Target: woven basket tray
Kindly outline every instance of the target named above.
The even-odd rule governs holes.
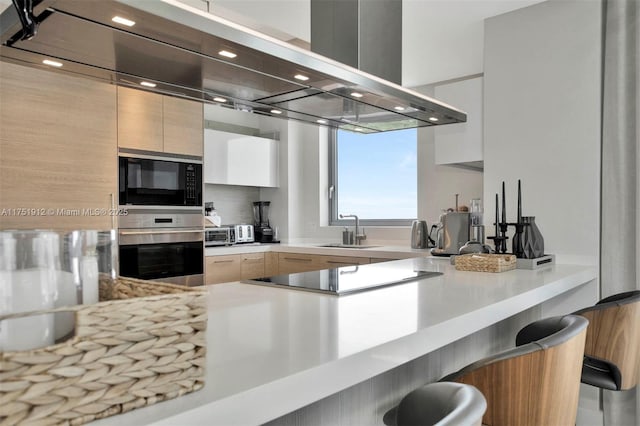
[[[456,256],[455,261],[455,266],[457,270],[467,271],[490,272],[502,272],[514,269],[516,268],[516,256],[507,254],[469,254]]]
[[[206,290],[127,278],[118,278],[115,284],[100,282],[100,298],[121,299],[43,312],[75,311],[76,321],[75,336],[65,342],[35,350],[0,353],[0,425],[22,425],[81,424],[166,400],[200,389],[204,386],[205,334],[207,321]]]

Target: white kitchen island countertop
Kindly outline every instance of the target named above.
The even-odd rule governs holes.
[[[386,267],[441,271],[442,275],[384,288],[343,296],[335,296],[241,283],[208,285],[209,299],[206,382],[202,390],[168,401],[102,420],[95,424],[141,425],[146,424],[169,425],[248,425],[265,423],[452,343],[457,340],[596,279],[597,271],[595,267],[572,265],[555,265],[536,270],[514,270],[500,273],[457,272],[448,259],[424,257],[385,262]]]

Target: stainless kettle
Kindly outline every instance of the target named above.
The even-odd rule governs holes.
[[[427,222],[422,220],[414,220],[412,224],[411,237],[411,248],[416,249],[424,249],[428,248],[428,231]]]

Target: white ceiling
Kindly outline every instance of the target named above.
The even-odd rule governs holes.
[[[543,0],[403,0],[403,41],[402,82],[404,86],[413,87],[481,73],[483,69],[483,19],[537,3]],[[209,0],[182,0],[192,5],[199,4],[213,12],[283,39],[291,38],[309,42],[310,36],[310,0]],[[0,0],[0,11],[10,5],[12,0]]]

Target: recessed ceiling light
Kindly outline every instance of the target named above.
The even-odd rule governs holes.
[[[362,132],[364,130],[361,128],[357,127],[353,129],[358,132]]]
[[[135,21],[130,20],[119,16],[114,16],[112,19],[113,22],[117,23],[130,27],[134,25],[135,25]]]
[[[319,119],[315,121],[318,123],[321,124],[327,124],[327,120],[321,119]]]
[[[364,97],[362,96],[364,95],[358,92],[353,92],[352,91],[351,96],[358,98]]]
[[[293,77],[301,81],[305,81],[309,80],[309,77],[301,74],[297,74]]]
[[[281,111],[276,109],[272,109],[270,112],[274,114],[280,114],[283,112]]]
[[[152,87],[150,88],[156,87],[156,84],[151,82],[143,81],[139,83],[141,84],[140,85],[147,87]]]
[[[55,67],[61,67],[64,65],[60,62],[54,61],[52,60],[46,59],[42,61],[43,64]]]
[[[217,53],[220,55],[229,58],[234,58],[238,55],[234,53],[226,50],[222,50]]]
[[[429,120],[433,122],[437,122],[439,119],[436,117],[429,117]]]
[[[405,107],[399,106],[395,106],[394,109],[398,111],[404,111],[405,109]]]
[[[223,103],[228,101],[224,98],[220,97],[214,97],[213,100],[217,102],[220,102]]]

